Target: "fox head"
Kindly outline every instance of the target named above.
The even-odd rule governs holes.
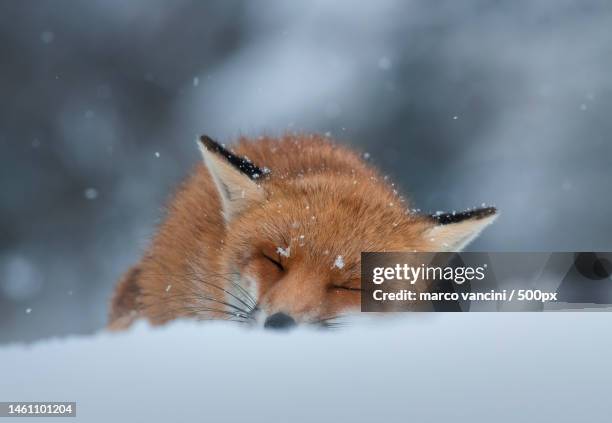
[[[222,274],[233,275],[235,284],[248,293],[253,303],[253,319],[269,327],[285,327],[302,323],[316,323],[324,325],[341,314],[360,309],[360,253],[364,251],[460,251],[496,218],[495,208],[482,208],[459,213],[425,215],[408,210],[407,205],[390,183],[381,177],[356,154],[348,149],[322,141],[305,146],[278,148],[275,154],[287,154],[274,160],[260,155],[260,159],[270,164],[270,168],[262,167],[251,159],[232,153],[208,137],[201,137],[200,146],[205,164],[213,180],[219,196],[225,231],[219,261]]]
[[[319,136],[288,135],[279,139],[267,138],[256,141],[242,139],[233,152],[205,136],[198,141],[205,166],[197,166],[192,176],[178,191],[169,208],[168,214],[143,259],[128,272],[116,287],[111,306],[111,329],[125,328],[141,316],[156,325],[178,318],[222,319],[261,323],[270,328],[284,328],[300,323],[331,325],[335,318],[360,308],[360,252],[435,251],[460,251],[496,218],[495,208],[482,208],[459,213],[422,214],[412,211],[390,182],[383,178],[356,153]]]

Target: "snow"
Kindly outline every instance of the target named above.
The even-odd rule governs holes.
[[[334,267],[339,268],[337,269],[342,269],[345,265],[343,257],[340,255],[338,255],[335,259],[334,263]]]
[[[179,322],[157,329],[141,323],[127,333],[110,333],[50,340],[28,345],[0,346],[0,397],[12,400],[56,400],[77,402],[77,417],[70,422],[144,421],[149,422],[188,421],[247,422],[372,422],[441,421],[515,423],[519,421],[607,421],[612,410],[612,403],[608,400],[612,339],[607,335],[612,324],[611,313],[452,313],[444,314],[409,315],[350,326],[344,330],[324,331],[302,328],[285,333],[246,328],[229,323]]]
[[[94,188],[88,188],[84,191],[84,195],[87,200],[95,200],[98,196],[98,191]]]
[[[281,247],[277,247],[277,253],[282,256],[287,258],[290,257],[290,248],[289,246],[285,249],[284,249]]]

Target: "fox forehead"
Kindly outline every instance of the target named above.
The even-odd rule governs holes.
[[[409,248],[420,249],[420,235],[426,227],[421,218],[408,212],[407,206],[403,200],[382,185],[377,178],[353,176],[347,177],[338,176],[332,179],[328,178],[303,176],[295,183],[287,179],[271,183],[266,188],[268,194],[265,201],[228,223],[228,240],[226,248],[231,249],[235,246],[244,253],[243,258],[248,260],[248,245],[252,247],[263,242],[271,243],[267,248],[284,257],[284,260],[293,264],[303,262],[320,272],[331,269],[345,274],[345,278],[359,278],[359,259],[362,251],[391,251]]]

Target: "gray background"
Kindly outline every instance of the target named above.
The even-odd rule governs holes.
[[[506,251],[569,250],[607,250],[611,249],[612,105],[612,10],[609,2],[556,0],[524,1],[275,1],[253,2],[121,1],[117,0],[24,2],[1,0],[0,11],[0,343],[73,333],[90,333],[105,324],[107,299],[118,276],[139,257],[162,214],[163,202],[199,158],[193,139],[203,132],[228,143],[238,135],[280,134],[288,130],[325,132],[370,153],[374,161],[413,198],[415,206],[428,211],[459,209],[487,204],[497,204],[503,215],[470,249]]]

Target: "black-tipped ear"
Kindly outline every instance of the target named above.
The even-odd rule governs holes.
[[[261,169],[247,159],[236,155],[206,135],[201,135],[200,140],[201,144],[209,151],[225,158],[228,163],[247,176],[252,180],[256,180],[269,174],[271,172],[267,169]]]
[[[497,218],[497,211],[495,207],[479,208],[458,213],[439,213],[427,216],[431,221],[432,225],[424,234],[425,240],[430,243],[432,249],[436,251],[452,251],[456,252],[460,251],[464,248],[482,232],[482,230],[492,223]]]
[[[222,211],[226,222],[230,222],[233,218],[255,204],[261,203],[265,198],[264,188],[256,181],[266,174],[246,159],[241,158],[230,152],[208,137],[202,136],[199,145],[205,163],[218,191],[222,204]]]
[[[430,215],[429,216],[432,220],[438,224],[443,225],[458,223],[470,219],[479,220],[496,214],[498,210],[494,207],[486,207],[477,209],[469,210],[457,213],[438,213]]]

